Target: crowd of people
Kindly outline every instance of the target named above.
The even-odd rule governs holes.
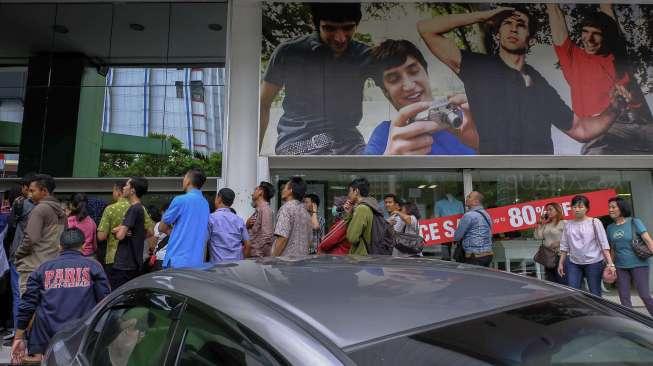
[[[139,176],[115,182],[113,188],[113,203],[105,207],[83,193],[75,193],[65,205],[54,196],[55,180],[48,175],[38,174],[27,177],[8,195],[0,228],[6,254],[12,293],[2,299],[11,299],[10,319],[14,329],[4,339],[13,340],[12,351],[16,360],[40,360],[51,336],[66,323],[82,317],[110,292],[145,272],[168,268],[202,267],[209,263],[273,256],[305,256],[311,254],[421,256],[421,250],[398,245],[382,246],[399,233],[419,239],[419,210],[415,203],[402,201],[394,194],[384,195],[385,216],[374,197],[370,197],[370,183],[364,178],[356,178],[349,184],[347,196],[335,197],[331,210],[334,221],[328,232],[319,208],[321,203],[318,196],[307,192],[307,184],[301,177],[293,177],[283,186],[280,196],[283,203],[275,215],[269,203],[276,193],[272,184],[262,181],[251,193],[251,204],[255,212],[245,220],[232,207],[237,196],[231,188],[221,188],[215,196],[213,213],[202,191],[206,178],[202,170],[190,169],[183,178],[184,193],[162,207],[144,206],[141,200],[148,190],[148,180]],[[606,275],[616,277],[622,305],[630,306],[630,283],[632,279],[649,313],[653,314],[653,302],[649,290],[649,264],[634,252],[631,243],[637,237],[653,252],[653,241],[641,220],[632,217],[629,203],[618,196],[609,200],[609,213],[614,222],[605,229],[599,220],[588,216],[590,201],[584,196],[575,196],[571,203],[574,218],[565,222],[562,207],[556,203],[547,204],[534,235],[554,260],[543,261],[547,280],[579,288],[585,278],[589,291],[600,297],[602,280]],[[458,243],[454,257],[457,261],[488,267],[493,261],[492,219],[484,208],[482,192],[472,191],[465,198],[466,212],[460,220],[453,239]]]
[[[563,209],[558,203],[548,203],[535,231],[535,238],[543,241],[541,245],[557,259],[545,267],[545,278],[550,281],[581,289],[585,279],[588,291],[597,296],[602,296],[602,282],[616,282],[621,305],[632,307],[630,292],[631,280],[648,312],[653,315],[653,301],[649,288],[649,264],[647,259],[639,256],[633,246],[633,240],[639,240],[653,253],[653,241],[645,226],[640,219],[632,217],[632,210],[628,201],[620,197],[609,198],[609,215],[613,222],[605,228],[599,219],[589,216],[590,201],[586,196],[578,195],[571,200],[573,219],[564,220]]]

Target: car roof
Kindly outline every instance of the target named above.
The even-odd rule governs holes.
[[[296,258],[264,258],[219,264],[195,270],[183,269],[163,271],[169,276],[194,277],[203,280],[174,290],[199,301],[211,303],[211,289],[206,286],[235,285],[252,300],[273,305],[291,317],[295,317],[308,324],[342,348],[364,343],[374,339],[426,326],[469,318],[481,313],[489,312],[518,304],[526,304],[565,294],[571,294],[572,290],[527,277],[474,266],[429,259],[379,257],[327,256],[313,256]],[[147,285],[147,279],[141,277],[140,286]]]

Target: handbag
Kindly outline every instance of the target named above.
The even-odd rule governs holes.
[[[452,256],[453,260],[457,262],[462,263],[465,261],[465,253],[463,247],[462,242],[455,242],[455,248]]]
[[[634,253],[641,259],[645,260],[652,256],[653,254],[650,250],[647,245],[642,238],[641,235],[637,233],[637,229],[634,222],[634,217],[631,221],[631,227],[632,237],[631,246]]]
[[[617,276],[616,271],[611,271],[609,267],[605,266],[603,270],[602,277],[603,282],[607,283],[608,284],[612,284],[617,280]],[[596,219],[592,218],[592,224],[594,231],[595,240],[597,244],[599,247],[601,254],[603,250],[603,249],[599,241],[597,232],[595,224]]]
[[[401,253],[408,254],[420,254],[422,251],[425,244],[424,239],[420,235],[406,232],[407,224],[400,233],[395,233],[395,246]],[[418,227],[417,226],[413,228],[413,231],[417,231]]]
[[[395,247],[401,252],[407,254],[417,254],[421,253],[425,244],[424,240],[421,236],[413,234],[405,233],[395,233]]]
[[[559,258],[556,252],[552,249],[548,248],[542,243],[533,258],[534,262],[539,263],[547,269],[554,269],[558,267]]]

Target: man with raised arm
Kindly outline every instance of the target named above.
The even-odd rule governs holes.
[[[488,155],[554,154],[551,136],[551,124],[555,126],[577,141],[587,142],[605,133],[619,113],[616,101],[607,107],[600,115],[589,117],[577,117],[539,72],[526,63],[526,55],[533,42],[537,28],[535,19],[522,6],[470,13],[446,15],[420,21],[418,25],[419,32],[433,54],[457,74],[464,84],[471,111],[474,117],[479,135],[479,153]],[[488,55],[459,49],[455,42],[443,35],[454,29],[482,22],[490,22],[499,44],[498,55]]]
[[[581,22],[581,34],[580,45],[575,43],[570,39],[564,14],[558,4],[547,4],[547,9],[555,51],[563,74],[570,88],[574,113],[582,118],[599,114],[610,105],[612,92],[615,88],[619,89],[628,105],[627,110],[619,116],[609,130],[604,134],[584,145],[582,152],[590,155],[613,154],[639,154],[653,152],[653,118],[635,78],[633,77],[625,50],[625,41],[620,33],[611,4],[600,4],[600,10],[585,14]]]

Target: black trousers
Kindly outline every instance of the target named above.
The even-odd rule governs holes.
[[[488,256],[478,257],[473,256],[465,258],[465,263],[473,265],[476,265],[485,267],[489,267],[493,259],[493,255],[486,255]]]
[[[118,288],[129,281],[137,277],[142,273],[138,270],[123,270],[112,268],[110,272],[109,280],[111,287],[112,291]]]

